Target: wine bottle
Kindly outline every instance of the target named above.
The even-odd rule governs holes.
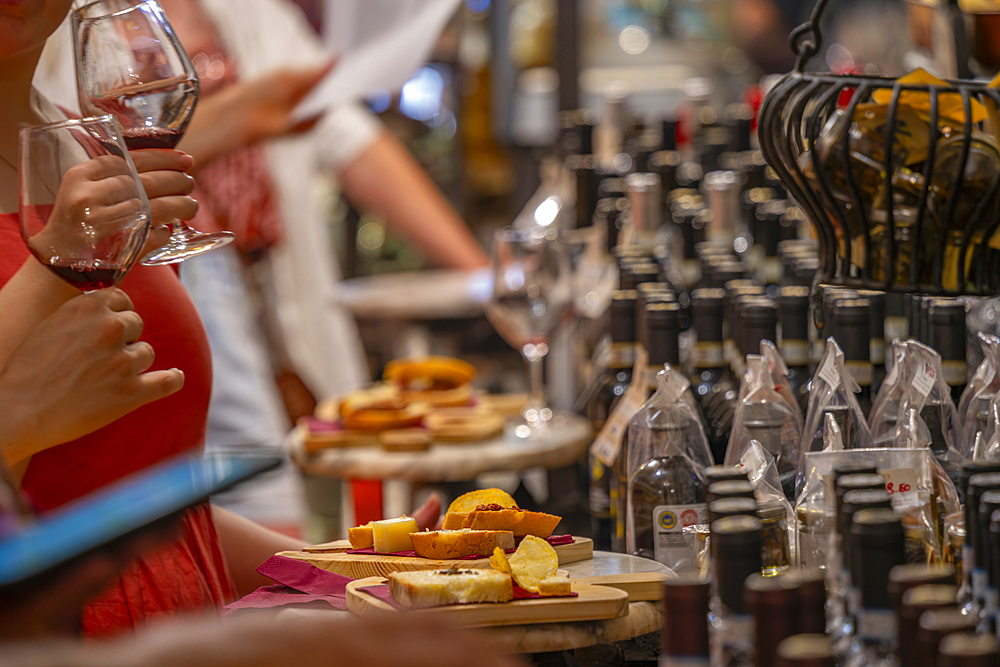
[[[994,636],[955,633],[944,637],[940,644],[937,659],[937,667],[996,667],[1000,662],[1000,643]]]
[[[781,575],[768,577],[758,571],[747,578],[744,585],[744,596],[747,609],[753,620],[754,667],[775,667],[777,659],[777,649],[781,641],[798,633],[799,609],[798,582],[794,578]]]
[[[757,504],[754,499],[742,497],[721,497],[707,504],[708,519],[709,523],[730,516],[746,516],[757,517]]]
[[[871,390],[872,397],[876,397],[886,375],[885,356],[885,347],[886,335],[885,331],[886,309],[886,294],[880,291],[870,290],[858,290],[859,297],[869,302],[869,312],[868,319],[870,326],[869,354],[873,371]]]
[[[611,318],[611,352],[608,367],[603,380],[593,399],[587,406],[587,415],[597,432],[603,426],[617,402],[624,394],[631,382],[635,348],[635,305],[637,297],[635,290],[618,290],[613,295],[610,308]],[[614,524],[610,494],[611,473],[592,453],[589,458],[590,477],[589,504],[593,534],[595,538],[595,548],[610,549]]]
[[[898,631],[898,638],[896,655],[899,665],[916,665],[918,661],[918,651],[917,647],[920,619],[923,613],[935,609],[957,609],[957,587],[953,585],[934,585],[926,584],[912,588],[904,593],[897,609]]]
[[[966,308],[964,303],[956,299],[935,299],[929,302],[928,321],[930,344],[941,356],[943,377],[950,388],[953,401],[957,405],[966,386],[968,370],[966,356]]]
[[[713,607],[718,611],[712,622],[712,665],[730,667],[753,666],[753,628],[744,597],[744,583],[748,577],[761,571],[762,563],[761,557],[762,541],[760,522],[756,518],[744,516],[722,518],[710,525],[710,539],[716,586],[716,597]]]
[[[993,576],[991,564],[994,558],[992,551],[989,532],[993,514],[1000,509],[1000,490],[991,490],[982,493],[979,504],[977,533],[976,568],[981,568],[985,573],[984,589],[981,598],[977,600],[982,610],[982,627],[984,631],[995,632],[997,614],[1000,609],[1000,595],[997,584]]]
[[[983,609],[982,604],[985,598],[988,579],[986,569],[985,552],[982,542],[984,536],[981,531],[980,512],[982,497],[988,491],[1000,490],[1000,473],[980,473],[971,476],[968,480],[965,511],[967,538],[971,557],[966,563],[967,572],[971,570],[968,581],[970,595],[964,600],[966,612],[971,616],[980,617]]]
[[[896,636],[896,621],[886,584],[891,569],[904,562],[905,554],[903,525],[891,509],[864,509],[854,515],[851,530],[851,576],[860,593],[860,603],[856,633],[850,649],[850,654],[845,663],[849,666],[893,665]]]
[[[778,298],[780,325],[780,341],[779,350],[788,369],[787,378],[793,394],[804,413],[808,399],[808,385],[812,375],[810,370],[809,313],[809,288],[793,285],[781,287]]]
[[[731,430],[737,396],[737,388],[723,354],[723,317],[725,292],[721,289],[696,289],[691,294],[692,324],[696,334],[696,342],[694,352],[694,375],[691,380],[692,390],[703,412],[706,429],[715,461],[723,461]]]
[[[938,667],[938,652],[943,639],[955,633],[971,633],[975,631],[977,619],[963,614],[960,609],[947,607],[925,611],[920,618],[917,636],[917,656],[916,667]]]
[[[867,415],[871,411],[872,399],[873,367],[870,355],[870,301],[858,298],[834,301],[832,309],[832,323],[835,338],[844,352],[845,366],[849,373],[860,388],[857,398],[863,414]]]
[[[715,482],[708,486],[706,492],[706,500],[710,503],[725,498],[740,498],[755,499],[753,487],[749,481],[744,481],[732,480]]]
[[[767,297],[744,296],[738,300],[739,324],[739,346],[741,358],[745,360],[747,355],[760,353],[761,342],[765,340],[775,343],[777,339],[777,332],[778,310],[774,301]]]
[[[709,605],[711,594],[709,583],[699,578],[681,577],[664,581],[663,600],[664,623],[662,633],[662,651],[659,661],[660,667],[709,667],[709,638],[708,621]]]

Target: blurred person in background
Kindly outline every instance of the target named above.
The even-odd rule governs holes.
[[[203,319],[210,340],[215,371],[206,446],[280,444],[292,419],[312,411],[316,398],[335,396],[368,384],[370,377],[356,322],[337,302],[340,274],[330,236],[329,210],[322,195],[322,181],[334,174],[344,194],[358,209],[375,211],[423,252],[429,262],[444,268],[473,269],[486,266],[489,260],[458,214],[398,140],[360,105],[343,105],[304,125],[293,125],[289,113],[329,69],[329,54],[292,0],[160,0],[163,7],[199,71],[202,87],[199,105],[181,148],[195,156],[200,212],[191,225],[202,230],[229,229],[237,234],[235,245],[185,262],[180,274]],[[77,109],[70,28],[65,24],[48,44],[35,80],[36,86],[63,107]],[[262,501],[235,505],[236,510],[261,520],[284,524],[301,507],[297,475],[290,474],[253,494]]]

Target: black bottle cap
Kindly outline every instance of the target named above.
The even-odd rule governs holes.
[[[709,503],[707,507],[708,517],[710,523],[716,520],[730,516],[756,516],[757,504],[755,500],[750,498],[736,497],[724,497]]]
[[[968,487],[968,483],[972,476],[982,473],[995,473],[1000,472],[1000,462],[986,461],[970,461],[962,464],[959,474],[959,481],[957,489],[961,497],[962,503],[966,503]],[[968,514],[966,518],[968,521]]]
[[[827,599],[826,582],[824,572],[818,569],[801,569],[789,571],[781,576],[793,578],[798,582],[799,612],[799,621],[798,632],[811,634],[812,633],[822,634],[825,630],[826,624],[826,613],[825,609]]]
[[[851,539],[850,531],[853,521],[853,517],[860,511],[868,509],[891,509],[891,501],[888,493],[883,489],[868,488],[850,491],[839,498],[840,502],[836,519],[836,528],[841,537],[841,549],[844,566],[851,572],[852,563]]]
[[[965,512],[967,537],[969,544],[974,551],[979,551],[979,527],[978,512],[982,496],[985,492],[993,490],[1000,489],[1000,473],[978,473],[970,477],[968,481]]]
[[[870,362],[870,342],[871,322],[870,302],[866,299],[856,298],[857,299],[838,300],[833,303],[832,314],[832,328],[837,342],[843,351],[845,361],[853,361]]]
[[[739,465],[714,465],[705,469],[706,486],[710,485],[715,482],[736,480],[737,481],[748,481],[747,471]]]
[[[582,154],[593,154],[593,133],[598,121],[598,116],[595,111],[588,109],[578,109],[576,115],[576,124],[578,128],[580,139],[580,145],[579,152]]]
[[[658,282],[660,279],[660,267],[654,263],[649,263],[633,264],[628,266],[633,277],[632,282],[636,287],[641,284],[651,282]]]
[[[662,633],[663,653],[670,656],[707,656],[709,651],[708,615],[711,592],[709,583],[703,579],[691,577],[682,577],[664,581],[662,610],[664,614],[664,624]]]
[[[602,202],[607,198],[615,199],[623,197],[626,193],[625,178],[621,177],[612,177],[602,179],[598,186],[597,194]]]
[[[845,494],[858,490],[884,490],[885,480],[880,475],[868,473],[861,473],[859,474],[844,475],[835,480],[835,506],[836,516],[839,517],[842,507]],[[846,529],[849,529],[850,524],[847,524]]]
[[[834,305],[836,301],[841,300],[858,298],[858,291],[836,286],[826,285],[821,285],[821,312],[822,336],[824,339],[829,336],[836,335],[833,324],[834,314]]]
[[[835,662],[829,638],[824,634],[801,634],[787,638],[780,643],[777,650],[776,667],[834,667]]]
[[[926,584],[912,588],[904,593],[900,605],[897,609],[898,629],[898,656],[900,665],[916,665],[918,661],[917,643],[920,619],[925,612],[933,609],[956,608],[958,589],[955,585],[940,585]]]
[[[920,617],[917,635],[917,654],[919,666],[936,667],[938,663],[936,659],[941,642],[947,636],[957,632],[971,633],[975,631],[979,615],[967,615],[957,608],[939,608],[926,611]]]
[[[859,290],[858,295],[869,302],[869,311],[870,339],[884,340],[885,336],[884,327],[884,322],[886,315],[886,293],[881,291],[869,290]]]
[[[856,474],[877,474],[877,468],[875,464],[860,461],[849,460],[834,464],[833,471],[835,482],[844,476]]]
[[[751,575],[761,571],[762,534],[760,522],[756,518],[745,516],[736,516],[720,519],[710,525],[710,541],[713,554],[718,594],[721,601],[728,609],[737,614],[746,613],[743,593],[745,580]]]
[[[809,289],[805,287],[796,285],[787,285],[780,289],[778,300],[781,326],[781,334],[782,340],[808,340],[809,336],[808,330],[809,326],[808,318],[809,312]]]
[[[741,297],[738,303],[740,335],[735,336],[740,342],[740,349],[743,356],[750,354],[759,354],[761,341],[766,340],[776,343],[777,339],[776,335],[778,314],[776,304],[767,297]]]
[[[706,498],[708,503],[723,498],[745,498],[754,499],[754,495],[753,488],[749,481],[730,480],[715,482],[709,485],[706,490]]]
[[[994,511],[1000,510],[1000,490],[990,490],[982,493],[980,497],[978,515],[978,524],[976,536],[978,548],[975,549],[975,566],[986,570],[991,562],[991,549],[987,537]]]
[[[660,366],[666,363],[676,367],[680,365],[679,348],[680,322],[681,307],[678,303],[661,302],[647,305],[644,310],[647,333],[645,337],[645,342],[648,353],[648,364]]]
[[[677,146],[676,142],[677,126],[677,119],[668,118],[661,121],[661,149],[667,151],[675,151]]]
[[[637,296],[636,290],[619,290],[613,293],[610,309],[612,341],[616,343],[634,343],[636,339],[635,332],[636,313],[635,311]]]
[[[1000,643],[995,636],[987,635],[977,635],[970,633],[956,633],[944,637],[940,643],[937,660],[938,667],[996,667],[1000,662]]]
[[[761,572],[749,575],[744,584],[744,597],[746,608],[754,618],[754,627],[755,667],[774,667],[777,648],[781,641],[796,634],[798,630],[799,602],[798,591],[799,582],[792,578],[781,575],[765,577]]]
[[[905,317],[904,306],[904,295],[897,292],[888,292],[886,295],[886,313],[888,317]]]
[[[944,563],[933,564],[915,563],[910,563],[897,566],[889,573],[888,591],[893,600],[894,607],[900,609],[904,595],[910,590],[919,586],[928,585],[954,585],[956,581],[955,569],[952,565]]]
[[[966,360],[966,308],[965,303],[956,299],[935,299],[930,302],[929,309],[929,343],[941,356],[943,360]]]
[[[995,587],[1000,587],[1000,510],[994,512],[991,518],[988,535],[984,536],[989,543],[990,555],[990,560],[988,564],[988,570],[989,582]]]
[[[852,581],[860,591],[862,607],[870,609],[892,609],[892,603],[886,585],[890,570],[905,561],[903,526],[901,522],[891,509],[865,509],[857,512],[854,516],[851,528],[852,544]]]
[[[692,320],[698,342],[723,342],[722,332],[723,326],[725,290],[715,288],[701,288],[692,291],[691,300]]]
[[[746,277],[746,267],[741,262],[734,260],[726,260],[710,266],[710,279],[712,287],[723,287],[727,282],[737,279],[742,279]]]
[[[754,115],[752,105],[745,103],[735,103],[727,106],[724,111],[725,122],[730,131],[730,150],[735,152],[750,151],[751,147],[752,124]]]

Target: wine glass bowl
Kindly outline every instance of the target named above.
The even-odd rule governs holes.
[[[506,228],[496,232],[493,249],[493,265],[494,283],[493,292],[486,308],[487,317],[499,334],[525,358],[531,371],[531,397],[513,431],[517,438],[531,439],[545,436],[554,412],[546,405],[542,379],[542,362],[548,351],[548,343],[551,336],[571,313],[574,296],[572,271],[567,251],[555,228],[533,227],[525,229]]]
[[[196,106],[199,90],[199,81],[195,67],[173,30],[163,10],[155,0],[96,0],[74,11],[72,15],[77,82],[81,109],[84,114],[109,113],[117,118],[128,149],[173,148],[183,136]],[[174,220],[170,242],[144,259],[146,265],[173,264],[229,243],[235,238],[231,232],[200,233],[182,222]]]
[[[113,118],[106,116],[65,121],[21,129],[19,136],[19,213],[21,234],[30,252],[43,264],[66,281],[85,292],[113,286],[121,280],[139,258],[148,234],[152,217],[144,189]]]

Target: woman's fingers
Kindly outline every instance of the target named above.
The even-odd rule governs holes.
[[[191,193],[195,184],[194,178],[184,172],[163,170],[145,172],[140,175],[141,182],[149,199],[173,195],[186,195]]]
[[[140,173],[160,170],[183,171],[188,171],[193,165],[194,160],[191,156],[185,153],[171,149],[145,149],[134,151],[129,151],[136,169]]]
[[[189,196],[168,196],[152,199],[150,202],[154,225],[172,221],[183,221],[192,219],[196,215],[198,208],[198,202]]]

